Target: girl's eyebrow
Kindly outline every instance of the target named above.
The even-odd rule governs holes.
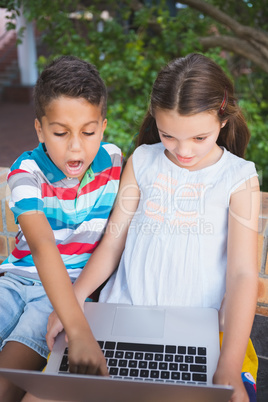
[[[195,135],[191,138],[203,137],[204,136],[208,136],[212,134],[212,132],[211,131],[204,133]],[[166,132],[159,128],[158,127],[158,131],[162,132],[161,133],[174,138],[174,136],[170,134],[166,133]]]
[[[172,137],[173,136],[169,134],[162,130],[163,129],[158,128],[159,131],[164,134]]]

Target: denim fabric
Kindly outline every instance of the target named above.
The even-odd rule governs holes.
[[[29,347],[45,358],[47,358],[49,351],[47,346],[45,337],[47,330],[47,324],[48,318],[53,309],[51,304],[41,283],[37,281],[30,280],[8,273],[0,278],[0,351],[8,341],[14,341],[22,343]]]

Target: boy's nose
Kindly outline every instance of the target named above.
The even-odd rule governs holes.
[[[79,151],[81,148],[82,147],[80,138],[78,137],[80,136],[76,136],[74,135],[70,138],[69,145],[69,149],[72,151]]]

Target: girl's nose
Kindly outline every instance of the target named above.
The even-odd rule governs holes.
[[[183,157],[187,157],[191,156],[191,150],[189,144],[185,142],[177,142],[176,147],[176,148],[175,152],[181,156]]]

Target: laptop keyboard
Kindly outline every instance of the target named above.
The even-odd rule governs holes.
[[[205,347],[146,344],[102,341],[98,341],[106,359],[110,377],[115,378],[122,378],[130,380],[137,380],[180,383],[199,383],[206,384],[207,380],[207,351]],[[61,373],[68,373],[68,348],[66,348],[64,354],[59,371]]]

